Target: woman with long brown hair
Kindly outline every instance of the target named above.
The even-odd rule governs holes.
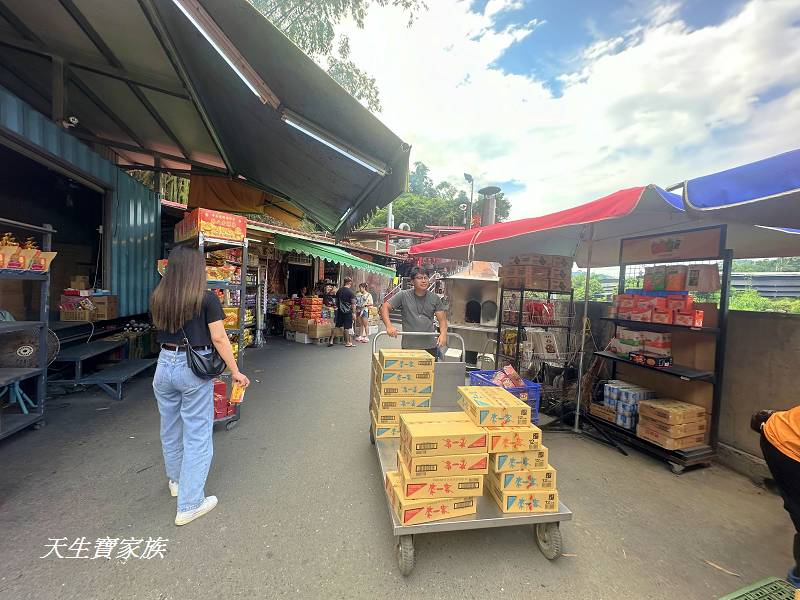
[[[178,496],[175,525],[183,525],[211,511],[217,504],[216,496],[205,496],[204,489],[213,454],[213,380],[198,377],[189,366],[186,353],[186,341],[201,354],[210,354],[213,345],[231,372],[234,382],[245,387],[250,384],[248,378],[239,371],[224,326],[224,313],[217,295],[207,290],[204,254],[198,250],[178,246],[170,253],[166,273],[151,297],[151,313],[161,347],[153,384],[161,419],[160,433],[169,489],[173,497]]]

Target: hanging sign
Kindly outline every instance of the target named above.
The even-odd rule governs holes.
[[[289,264],[310,266],[313,262],[313,257],[309,255],[300,254],[295,252],[287,253],[287,261]]]
[[[623,239],[621,243],[621,253],[620,260],[621,264],[652,263],[671,261],[712,259],[720,257],[723,253],[723,230],[721,226],[650,236]]]

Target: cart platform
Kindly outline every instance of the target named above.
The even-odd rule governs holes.
[[[520,513],[503,513],[491,497],[484,495],[477,498],[477,509],[475,514],[467,516],[426,523],[402,526],[387,500],[393,526],[393,535],[397,536],[439,532],[512,526],[533,525],[540,523],[559,522],[572,519],[572,513],[560,500],[558,512],[528,514]],[[396,437],[391,439],[379,440],[375,442],[383,478],[387,471],[397,470],[397,451],[399,447],[399,441]]]

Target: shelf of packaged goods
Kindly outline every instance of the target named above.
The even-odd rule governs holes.
[[[0,334],[33,329],[38,329],[44,326],[44,322],[38,321],[0,321]]]
[[[19,382],[40,375],[44,370],[40,368],[0,368],[0,387],[3,387],[13,383]]]
[[[601,351],[593,353],[597,356],[614,361],[632,365],[636,367],[665,374],[688,381],[701,381],[713,383],[715,378],[712,371],[693,369],[695,368],[674,364],[670,367],[656,368],[636,363],[628,359],[622,358],[610,352]]]
[[[571,290],[567,291],[557,290],[540,289],[536,288],[514,288],[504,287],[503,290],[505,292],[526,292],[543,293],[559,295],[564,295],[568,296],[571,294]]]
[[[241,286],[239,282],[212,282],[208,281],[207,284],[207,289],[222,289],[239,290]]]
[[[720,331],[718,328],[710,327],[690,327],[678,325],[650,322],[634,321],[622,319],[618,319],[613,317],[601,317],[601,320],[614,322],[616,324],[625,327],[660,332],[687,331],[692,332],[718,335]]]
[[[717,455],[712,447],[706,444],[682,450],[669,450],[648,441],[637,436],[634,430],[627,429],[594,415],[587,414],[583,418],[588,420],[596,426],[620,437],[624,443],[648,452],[665,460],[684,466],[689,466],[708,463]]]
[[[48,277],[48,272],[16,269],[0,269],[0,279],[32,280],[37,281],[45,281]]]

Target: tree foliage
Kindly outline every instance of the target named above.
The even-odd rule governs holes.
[[[732,268],[732,272],[800,272],[800,257],[782,257],[778,258],[756,260],[752,259],[737,259],[733,261]]]
[[[435,183],[429,175],[430,170],[423,162],[415,162],[409,174],[409,191],[396,199],[393,204],[395,227],[404,222],[409,224],[412,231],[423,232],[426,225],[447,225],[464,226],[466,219],[466,212],[460,209],[460,205],[469,204],[469,196],[467,192],[446,181]],[[501,192],[497,197],[496,220],[501,221],[507,219],[510,213],[511,203]],[[387,209],[383,208],[377,211],[367,223],[366,227],[382,227],[386,225]],[[478,214],[482,205],[476,200],[472,214]]]
[[[351,17],[357,26],[362,29],[370,7],[374,5],[382,7],[391,6],[400,7],[408,17],[408,26],[412,25],[418,13],[426,8],[424,0],[249,0],[251,4],[307,54],[319,63],[322,59],[327,61],[329,75],[356,99],[365,103],[372,112],[381,111],[380,94],[374,78],[358,67],[350,58],[350,45],[346,36],[340,36],[339,43],[335,46],[337,26]]]
[[[590,276],[589,283],[589,291],[590,299],[602,299],[605,295],[602,280],[598,275],[594,274]],[[572,274],[572,285],[576,298],[583,298],[585,290],[586,274],[582,272],[580,273]]]

